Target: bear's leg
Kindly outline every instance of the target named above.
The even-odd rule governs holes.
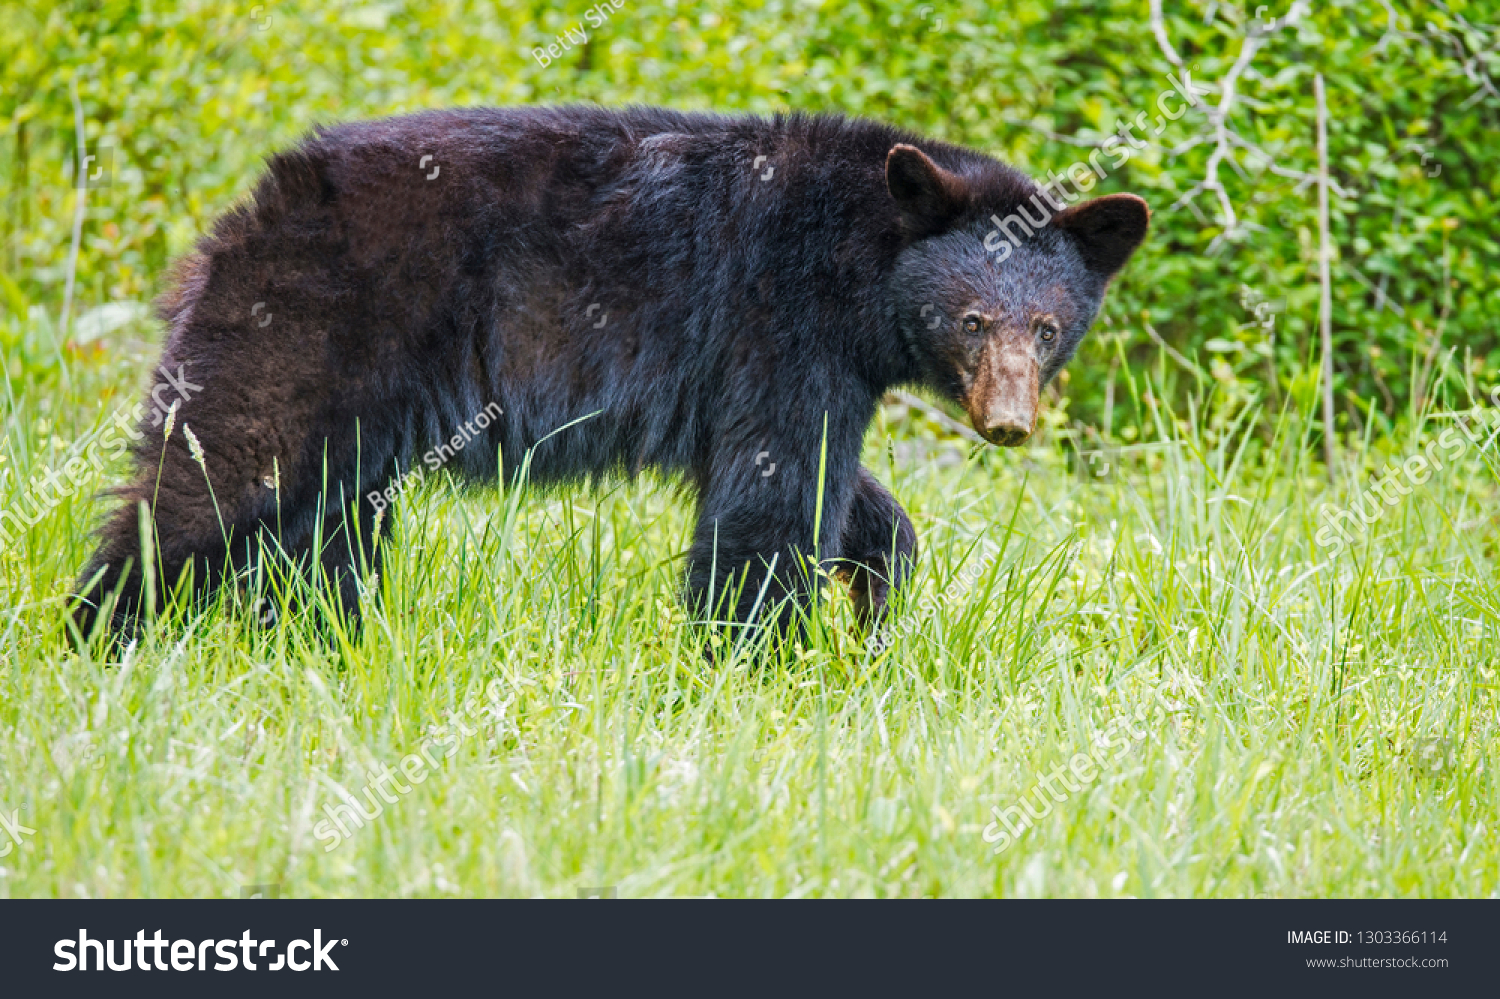
[[[857,620],[866,633],[883,619],[890,591],[902,587],[910,575],[917,559],[917,538],[910,518],[893,497],[866,468],[861,467],[841,539],[842,557],[835,572],[848,585]]]
[[[167,595],[190,568],[194,593],[211,591],[232,569],[232,555],[240,553],[262,512],[258,494],[249,488],[237,435],[226,433],[227,421],[217,419],[220,409],[199,398],[181,407],[171,436],[163,439],[164,427],[140,423],[134,471],[130,483],[115,492],[126,501],[107,518],[99,532],[102,541],[79,575],[74,622],[85,639],[104,610],[110,613],[109,630],[126,639],[132,636],[151,598],[160,611]],[[143,558],[142,505],[151,528],[144,539],[149,546]],[[189,440],[201,441],[204,465],[199,464]],[[146,558],[150,558],[153,594],[147,595]],[[254,486],[267,495],[272,492],[256,481]]]
[[[144,502],[154,533],[154,551],[150,550],[156,608],[164,608],[166,596],[190,568],[194,595],[203,596],[267,558],[266,544],[277,543],[300,570],[320,561],[346,612],[358,602],[353,572],[372,562],[374,512],[363,493],[382,486],[392,470],[390,433],[360,436],[349,406],[335,413],[310,373],[287,368],[284,378],[258,381],[249,375],[208,376],[176,413],[172,435],[163,440],[164,427],[140,423],[133,480],[118,492],[126,502],[109,516],[101,530],[101,543],[80,575],[74,621],[86,639],[111,599],[109,629],[127,640],[141,622],[148,600],[141,548],[140,506]],[[230,357],[223,372],[254,371],[254,363]],[[343,497],[358,498],[359,514],[350,514],[346,530]],[[322,518],[321,552],[311,551]],[[358,543],[349,536],[357,523]]]
[[[818,461],[816,453],[802,463],[790,458],[771,476],[763,476],[749,458],[728,463],[735,470],[702,494],[687,583],[689,601],[696,615],[711,621],[770,628],[780,637],[789,637],[799,629],[797,618],[812,603],[822,582],[813,562],[814,552],[826,565],[839,559],[842,528],[854,489],[853,468],[842,476],[831,466],[826,477],[820,516],[816,493]],[[822,535],[815,544],[815,524]]]
[[[81,599],[73,619],[86,639],[102,606],[119,590],[109,627],[127,641],[141,622],[146,603],[138,506],[144,500],[155,531],[155,606],[162,609],[168,593],[190,567],[194,595],[207,595],[224,582],[265,562],[306,572],[318,564],[340,611],[357,622],[359,594],[356,576],[379,570],[380,553],[375,544],[375,510],[367,499],[341,504],[340,493],[353,494],[358,479],[351,468],[346,476],[329,476],[327,495],[321,496],[322,476],[280,474],[279,492],[275,473],[257,475],[247,487],[244,467],[210,443],[212,430],[193,428],[204,444],[204,468],[190,454],[180,426],[166,444],[160,490],[155,487],[155,467],[145,468],[123,492],[129,501],[109,517],[101,532],[103,541],[81,574],[78,589]],[[267,625],[274,619],[257,607],[256,617]],[[388,536],[391,521],[388,514],[379,530]],[[272,554],[279,548],[286,558]]]
[[[315,539],[319,547],[318,559],[323,579],[337,600],[338,609],[349,621],[352,627],[357,627],[360,620],[360,579],[374,586],[382,562],[383,546],[377,544],[377,527],[382,540],[390,538],[394,511],[387,509],[377,525],[377,508],[365,495],[352,502],[337,503],[330,500],[318,537],[308,540],[308,553]]]

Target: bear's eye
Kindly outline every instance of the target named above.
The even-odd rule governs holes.
[[[1056,326],[1049,322],[1042,322],[1039,327],[1039,335],[1042,340],[1049,342],[1055,339],[1058,333]]]
[[[982,328],[982,320],[979,316],[971,314],[965,317],[963,323],[963,327],[965,331],[972,334],[980,332]]]

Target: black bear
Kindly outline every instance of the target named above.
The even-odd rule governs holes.
[[[200,594],[252,568],[267,541],[326,576],[346,612],[357,613],[356,575],[378,563],[375,534],[393,522],[377,515],[423,463],[473,479],[504,482],[531,449],[530,480],[545,487],[655,469],[691,487],[699,515],[686,578],[691,606],[717,621],[789,623],[817,589],[817,564],[846,582],[862,624],[874,622],[911,569],[917,544],[909,517],[859,460],[864,433],[884,392],[897,385],[924,386],[960,402],[986,440],[1014,447],[1034,431],[1039,389],[1069,360],[1097,312],[1108,283],[1146,236],[1149,209],[1127,193],[1079,201],[989,157],[872,122],[796,113],[773,118],[585,107],[444,110],[324,128],[271,160],[250,201],[226,213],[178,267],[158,310],[168,328],[162,365],[184,366],[200,389],[173,414],[174,434],[142,428],[134,475],[81,576],[74,619],[86,636],[102,618],[114,629],[133,628],[147,603],[188,572]],[[141,506],[157,532],[143,573]]]

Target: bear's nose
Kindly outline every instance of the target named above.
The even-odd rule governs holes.
[[[990,442],[998,446],[1007,447],[1014,447],[1020,445],[1028,439],[1032,432],[1030,427],[1021,425],[1019,421],[1002,419],[989,425],[985,428],[984,435]]]
[[[982,434],[993,444],[1004,447],[1015,447],[1027,440],[1032,434],[1036,419],[1036,397],[1033,390],[1027,391],[1035,381],[1014,379],[1001,384],[991,398],[986,408]]]
[[[998,446],[1013,447],[1020,445],[1030,437],[1036,425],[1039,400],[1039,369],[1033,345],[1029,339],[996,337],[987,343],[974,377],[972,388],[964,401],[974,428],[988,441]]]

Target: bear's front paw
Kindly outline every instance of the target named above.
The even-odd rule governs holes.
[[[882,557],[876,556],[861,563],[849,564],[834,574],[847,586],[857,622],[863,631],[872,632],[874,628],[884,617],[890,592],[887,561]]]

